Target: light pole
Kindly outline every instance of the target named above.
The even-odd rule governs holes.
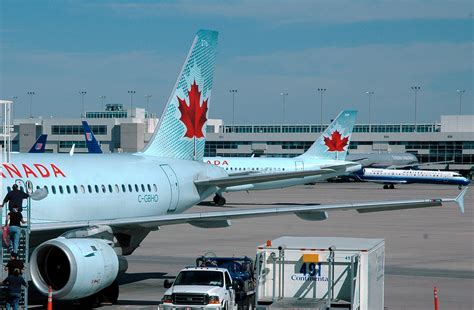
[[[132,112],[131,110],[133,109],[133,95],[137,92],[134,90],[129,90],[128,92],[130,95],[130,116]]]
[[[459,115],[461,115],[462,107],[462,96],[465,92],[464,88],[463,90],[457,89],[457,91],[459,95]]]
[[[82,100],[82,116],[84,119],[85,115],[84,99],[84,97],[87,93],[87,91],[80,90],[82,91],[79,91],[80,96],[81,94]]]
[[[235,122],[235,96],[238,91],[237,89],[230,89],[229,91],[232,95],[232,125],[234,128]]]
[[[149,95],[145,95],[146,101],[147,102],[146,109],[146,117],[149,118],[149,101],[152,97],[152,95],[148,94]]]
[[[11,98],[13,102],[12,109],[12,117],[14,120],[14,113],[15,109],[14,111],[15,104],[18,98],[18,96],[12,96]]]
[[[282,96],[283,100],[283,108],[282,123],[285,123],[285,99],[287,95],[288,97],[288,93],[285,93],[283,92],[279,94]]]
[[[369,111],[369,120],[368,122],[370,126],[371,122],[371,97],[374,93],[374,91],[367,91],[366,94],[368,94],[368,101],[369,107],[368,105]]]
[[[104,108],[104,101],[106,98],[106,96],[102,95],[100,96],[99,97],[100,101],[101,99],[101,108],[100,106],[99,110],[103,108]]]
[[[414,132],[418,131],[417,130],[417,93],[420,89],[420,86],[412,86],[411,88],[414,92],[415,98],[414,96],[415,104],[415,109],[414,113],[415,121],[415,125]]]
[[[29,108],[30,112],[29,110],[30,114],[30,118],[33,118],[32,113],[32,107],[33,97],[35,94],[35,92],[33,91],[28,91],[27,94],[28,95],[30,96],[30,110]]]
[[[320,127],[321,125],[320,131],[323,132],[323,96],[324,92],[328,89],[324,88],[318,88],[317,91],[320,92]]]

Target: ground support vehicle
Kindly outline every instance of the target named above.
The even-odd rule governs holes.
[[[239,257],[226,257],[208,256],[204,255],[196,259],[196,266],[212,266],[227,269],[230,274],[233,281],[236,292],[236,302],[240,310],[241,309],[253,309],[255,302],[255,286],[256,282],[254,264],[253,260],[247,256]]]
[[[218,310],[237,310],[237,306],[235,303],[235,291],[232,279],[227,269],[214,267],[187,267],[180,271],[174,282],[165,281],[164,286],[169,289],[165,292],[160,309],[165,310],[189,309]]]
[[[336,237],[280,237],[257,247],[256,270],[257,278],[256,293],[258,308],[262,305],[271,305],[270,308],[283,308],[287,305],[298,308],[324,309],[331,307],[346,309],[373,310],[384,310],[384,278],[385,244],[383,239],[346,238]]]

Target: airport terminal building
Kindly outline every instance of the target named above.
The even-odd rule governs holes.
[[[350,153],[385,152],[407,152],[415,154],[421,163],[450,162],[449,169],[467,172],[471,170],[474,164],[474,115],[443,115],[439,123],[413,124],[356,124],[350,145]],[[263,124],[225,125],[222,120],[212,119],[208,122],[205,156],[274,156],[292,157],[302,153],[310,147],[327,125],[278,124],[272,125]],[[153,115],[148,115],[144,109],[138,108],[127,110],[118,104],[109,104],[104,111],[85,113],[85,117],[101,146],[103,152],[133,152],[140,151],[151,137],[159,120]],[[81,122],[83,118],[64,119],[60,118],[14,119],[14,132],[12,138],[12,151],[28,152],[39,134],[48,134],[46,152],[69,152],[72,146],[75,145],[75,152],[83,153],[87,151]],[[429,169],[445,169],[447,164],[429,165]]]

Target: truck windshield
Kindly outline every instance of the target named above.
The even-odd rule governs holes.
[[[188,271],[184,271],[180,272],[175,281],[173,285],[199,285],[214,286],[218,286],[222,287],[224,282],[223,280],[223,276],[222,272],[214,271],[194,271],[190,270]]]

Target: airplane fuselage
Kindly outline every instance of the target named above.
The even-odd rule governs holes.
[[[365,168],[356,173],[356,175],[363,180],[389,184],[398,183],[402,184],[417,183],[442,184],[450,184],[454,185],[467,186],[471,182],[466,178],[462,177],[459,173],[454,172],[440,171],[416,170],[405,170],[387,169]]]
[[[48,154],[42,155],[14,154],[10,163],[1,164],[2,190],[4,196],[15,180],[32,181],[34,189],[46,187],[49,196],[40,201],[34,201],[31,210],[31,224],[62,221],[99,220],[181,213],[213,193],[213,188],[199,192],[193,182],[196,178],[217,177],[224,177],[226,174],[224,170],[201,162],[163,158],[131,154],[105,154],[93,157],[86,154],[76,154],[72,156],[65,154]]]
[[[221,167],[226,170],[229,175],[243,173],[267,173],[288,172],[301,171],[318,170],[328,166],[335,167],[339,166],[348,173],[356,171],[360,169],[360,164],[346,169],[343,165],[351,164],[351,162],[336,160],[332,160],[312,158],[301,158],[297,157],[291,158],[274,158],[252,157],[204,157],[203,160],[209,164]],[[288,187],[324,180],[341,174],[339,170],[337,173],[330,173],[306,177],[259,183],[240,186],[229,187],[224,191],[257,190],[263,190]]]

